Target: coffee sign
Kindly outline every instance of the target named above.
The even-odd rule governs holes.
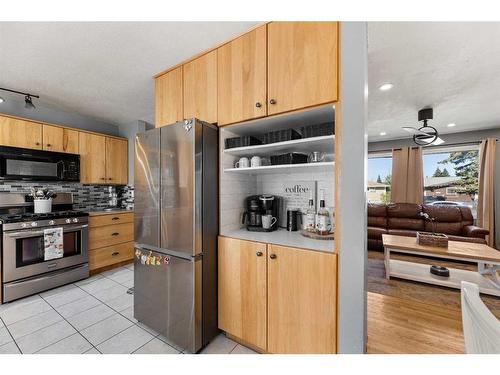
[[[316,203],[316,190],[317,185],[316,181],[294,181],[292,182],[284,182],[281,187],[279,195],[283,198],[283,204],[280,215],[281,220],[280,226],[285,227],[286,225],[287,209],[298,209],[303,213],[307,212],[308,204],[311,191],[314,204]]]

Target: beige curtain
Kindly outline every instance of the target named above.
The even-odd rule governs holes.
[[[423,172],[422,147],[404,147],[402,148],[393,150],[391,189],[391,201],[395,203],[410,203],[423,204]]]
[[[477,218],[479,226],[489,230],[490,235],[487,236],[487,242],[490,247],[495,247],[495,201],[494,197],[495,191],[494,181],[496,149],[496,139],[492,138],[481,141],[479,160],[479,196],[477,212]]]

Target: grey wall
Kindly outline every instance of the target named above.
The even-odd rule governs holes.
[[[439,136],[446,142],[445,144],[451,145],[455,143],[472,142],[476,142],[488,138],[493,138],[500,139],[500,125],[498,128],[486,130],[477,131],[446,134]],[[497,247],[500,247],[500,143],[497,147],[495,173],[495,186],[496,190],[495,195],[495,208],[496,216],[495,220],[496,224],[496,239]],[[380,142],[370,142],[368,145],[369,152],[385,150],[406,146],[415,145],[410,137],[406,139],[399,139]]]
[[[120,136],[128,138],[128,160],[129,174],[128,172],[129,180],[129,185],[132,186],[134,185],[134,171],[135,149],[135,138],[136,134],[154,128],[154,125],[144,121],[139,120],[135,122],[126,126],[121,126],[119,133]]]
[[[366,182],[367,138],[366,133],[367,109],[367,24],[363,22],[343,22],[341,26],[341,86],[342,118],[341,116],[342,134],[340,147],[341,159],[337,166],[340,172],[337,184],[341,198],[336,208],[340,216],[340,228],[336,231],[340,236],[339,263],[339,277],[338,296],[339,300],[338,323],[338,353],[364,353],[366,345],[366,267],[367,261],[366,238]]]
[[[58,110],[39,104],[36,98],[32,99],[37,109],[26,109],[24,106],[24,99],[21,95],[17,98],[0,91],[0,96],[7,100],[0,104],[0,113],[46,122],[102,133],[116,136],[119,135],[119,126],[101,121],[92,118],[67,111]]]

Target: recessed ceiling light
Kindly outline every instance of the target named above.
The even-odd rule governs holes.
[[[3,103],[5,101],[4,98],[0,97],[0,103]]]
[[[446,126],[449,127],[454,127],[457,125],[454,123],[450,123]]]
[[[393,88],[394,85],[391,83],[386,83],[382,84],[379,88],[379,90],[383,91],[387,91]]]
[[[380,132],[379,136],[380,134],[380,136],[384,136],[388,133],[384,132]]]

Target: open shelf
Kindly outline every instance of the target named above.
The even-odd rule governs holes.
[[[233,148],[227,149],[223,151],[226,154],[238,156],[263,156],[280,152],[300,152],[308,154],[313,151],[317,151],[330,154],[333,153],[335,135],[327,135],[329,136],[324,136],[305,138],[281,142],[267,144]]]
[[[291,172],[299,173],[313,171],[317,173],[328,172],[334,166],[335,162],[322,162],[318,163],[289,164],[281,165],[275,165],[255,167],[241,168],[230,168],[224,169],[224,173],[236,173],[257,174],[282,173],[293,173]]]

